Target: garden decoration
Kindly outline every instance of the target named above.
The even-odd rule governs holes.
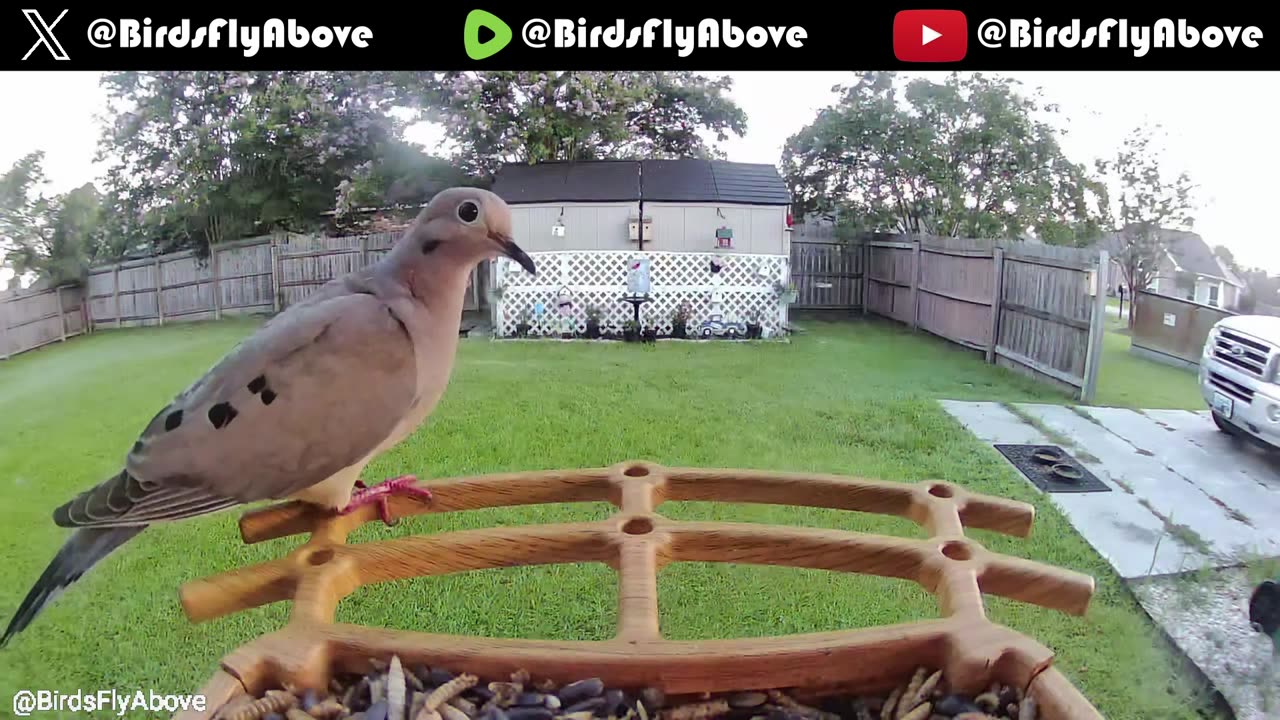
[[[984,592],[1081,616],[1091,600],[1095,583],[1086,575],[992,552],[965,534],[966,526],[1026,538],[1034,521],[1034,506],[976,493],[944,481],[890,482],[826,474],[668,467],[640,460],[599,468],[503,473],[438,480],[429,484],[434,500],[429,506],[395,495],[387,501],[393,517],[559,502],[610,502],[618,511],[609,518],[592,521],[462,530],[351,544],[350,533],[379,517],[371,505],[342,516],[294,502],[246,512],[239,521],[243,541],[254,543],[308,533],[309,537],[282,557],[187,583],[179,594],[188,619],[198,623],[274,602],[291,602],[289,623],[228,653],[201,690],[210,703],[204,710],[179,713],[181,720],[264,720],[269,714],[290,720],[358,717],[403,720],[830,720],[963,718],[1012,718],[1018,720],[1101,720],[1101,715],[1056,667],[1051,649],[986,617]],[[752,563],[863,573],[917,582],[937,598],[941,617],[880,627],[805,634],[698,641],[666,640],[659,625],[657,572],[672,561]],[[489,568],[584,562],[602,563],[616,570],[619,586],[617,634],[603,641],[486,638],[376,628],[333,622],[338,602],[364,585]],[[786,504],[895,515],[916,523],[929,535],[919,540],[836,530],[730,522],[673,520],[656,512],[668,500]]]
[[[562,287],[557,297],[557,308],[560,318],[560,331],[563,338],[572,338],[576,329],[576,322],[573,316],[573,309],[574,307],[570,290],[566,287]]]

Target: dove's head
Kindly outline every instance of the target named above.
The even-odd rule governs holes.
[[[453,187],[437,193],[419,216],[416,229],[410,235],[419,255],[425,258],[445,258],[459,264],[459,269],[469,272],[478,261],[504,256],[511,258],[533,275],[537,271],[532,259],[514,242],[511,211],[499,196],[484,189],[468,187]]]

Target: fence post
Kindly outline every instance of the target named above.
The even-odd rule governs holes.
[[[163,326],[164,322],[163,299],[163,286],[162,275],[161,256],[157,255],[155,260],[154,269],[155,274],[157,314],[159,325]]]
[[[211,246],[211,260],[212,286],[214,313],[215,320],[221,320],[222,316],[222,309],[220,283],[220,268],[219,251],[216,246]]]
[[[369,239],[367,235],[360,235],[360,246],[358,260],[360,270],[368,266]]]
[[[996,359],[996,348],[998,344],[1002,302],[1002,284],[1004,260],[1004,248],[996,244],[993,250],[993,292],[991,310],[991,325],[989,345],[986,354],[986,363],[994,363]]]
[[[1105,332],[1105,320],[1106,294],[1103,288],[1103,278],[1108,269],[1109,255],[1106,250],[1099,250],[1098,265],[1092,288],[1094,302],[1092,309],[1084,375],[1084,382],[1081,392],[1081,401],[1087,403],[1092,403],[1095,399]]]
[[[910,286],[912,311],[911,320],[911,328],[914,330],[918,329],[919,303],[919,294],[918,290],[920,282],[921,272],[921,242],[918,240],[913,241],[912,258],[912,273]]]
[[[271,242],[271,276],[273,291],[273,312],[277,314],[280,312],[282,301],[281,295],[282,291],[279,281],[279,249],[274,236]]]
[[[862,313],[865,317],[869,311],[869,294],[872,247],[868,238],[864,237],[861,241],[861,251],[863,262],[861,282],[862,308]]]
[[[65,342],[67,335],[64,308],[62,297],[62,286],[57,286],[54,290],[60,325],[60,342]]]
[[[8,301],[0,301],[0,359],[7,360],[11,357],[9,337]]]
[[[113,271],[113,290],[115,310],[115,319],[117,328],[122,328],[122,315],[120,297],[120,263],[117,263]]]

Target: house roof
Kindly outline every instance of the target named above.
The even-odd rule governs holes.
[[[1212,250],[1199,234],[1187,231],[1163,229],[1157,231],[1168,255],[1179,270],[1223,280],[1238,287],[1242,287],[1246,285]],[[1121,254],[1125,248],[1119,232],[1106,234],[1097,244],[1111,253],[1113,258]]]
[[[732,204],[782,205],[790,204],[790,193],[774,165],[688,158],[684,159],[632,161],[628,160],[556,161],[533,164],[506,164],[498,172],[491,190],[511,204],[525,203],[651,201],[658,202],[702,202]]]
[[[1193,232],[1161,229],[1159,235],[1169,254],[1180,270],[1224,280],[1231,284],[1242,287],[1244,283],[1214,253],[1201,236]]]

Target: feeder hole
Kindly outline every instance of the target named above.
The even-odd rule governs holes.
[[[334,553],[332,549],[322,549],[310,554],[308,558],[308,562],[310,565],[317,566],[324,565],[333,559]]]
[[[651,519],[643,517],[637,517],[628,520],[622,527],[624,533],[632,535],[643,535],[652,532],[654,526]]]
[[[945,485],[936,484],[930,487],[929,492],[932,496],[943,498],[951,498],[954,494],[951,488]]]
[[[972,558],[971,550],[964,544],[959,542],[947,542],[942,548],[942,554],[949,559],[957,561],[966,561]]]
[[[643,477],[649,475],[649,471],[646,467],[637,465],[629,467],[624,471],[624,475],[631,477]]]

